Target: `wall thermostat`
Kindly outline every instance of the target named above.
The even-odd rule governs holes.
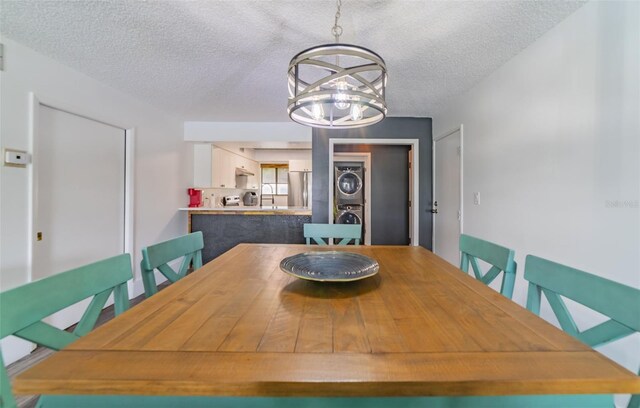
[[[4,149],[4,165],[14,167],[25,167],[29,162],[29,155],[26,151],[22,151],[10,149]]]

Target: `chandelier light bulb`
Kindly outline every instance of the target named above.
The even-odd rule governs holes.
[[[362,119],[363,117],[363,110],[360,104],[356,103],[352,103],[351,106],[350,114],[352,122],[353,121],[358,121]]]
[[[338,92],[334,95],[335,103],[334,102],[335,107],[341,110],[348,109],[350,106],[349,99],[348,95],[344,91],[348,91],[348,85],[345,79],[340,79],[336,84],[336,88]]]
[[[322,105],[319,103],[314,103],[312,106],[312,110],[311,108],[313,118],[318,121],[323,119],[324,117],[324,111]]]

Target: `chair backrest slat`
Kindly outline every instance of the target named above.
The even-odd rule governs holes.
[[[515,282],[515,276],[517,265],[514,259],[515,255],[514,251],[510,249],[469,235],[461,234],[459,241],[459,248],[461,252],[461,260],[460,269],[468,274],[469,265],[471,265],[475,278],[488,285],[503,272],[504,272],[500,293],[511,299]],[[487,272],[483,274],[478,263],[478,259],[482,260],[490,264],[491,268]]]
[[[640,290],[567,266],[534,256],[528,255],[526,259],[525,273],[524,277],[529,282],[584,305],[625,325],[636,331],[640,331]]]
[[[117,315],[129,307],[127,288],[127,281],[132,279],[131,259],[129,254],[123,254],[64,272],[0,293],[0,339],[10,335],[14,335],[54,350],[62,349],[93,328],[98,316],[110,294],[114,292],[115,311]],[[73,333],[53,327],[41,320],[63,309],[92,296],[93,300]],[[0,350],[0,407],[16,407],[16,401],[12,394],[10,381],[4,365]]]
[[[575,337],[579,336],[579,330],[566,305],[562,299],[554,292],[548,290],[542,287],[542,293],[544,293],[546,298],[547,298],[552,309],[557,318],[560,325],[563,330],[568,333]]]
[[[640,331],[640,290],[580,270],[528,254],[526,258],[524,278],[529,282],[527,301],[527,309],[536,314],[540,314],[540,309],[542,294],[546,297],[563,330],[579,340],[592,347],[600,346]],[[561,296],[572,300],[608,317],[609,319],[581,332],[572,317]],[[640,395],[632,395],[627,408],[640,408]]]
[[[203,233],[199,231],[187,235],[166,241],[143,248],[142,252],[143,258],[141,262],[141,269],[146,298],[158,292],[154,272],[155,268],[159,271],[172,283],[177,281],[185,276],[192,261],[195,269],[202,267],[202,250],[204,246]],[[167,264],[179,258],[183,258],[179,271],[177,272]]]
[[[76,327],[73,333],[79,336],[85,335],[93,329],[102,310],[113,290],[108,288],[107,290],[95,295]]]
[[[15,336],[38,344],[53,350],[60,350],[81,337],[78,335],[59,329],[41,321],[39,321],[14,333]]]
[[[171,282],[174,283],[181,279],[182,277],[181,275],[177,273],[167,264],[162,264],[164,265],[160,265],[156,268]]]
[[[306,243],[307,245],[311,245],[310,239],[311,240],[312,240],[318,245],[322,246],[326,246],[328,245],[324,238],[316,237],[306,237]]]
[[[186,276],[186,274],[192,261],[194,258],[194,253],[189,253],[191,254],[186,254],[183,259],[178,273],[181,276]]]
[[[507,270],[511,266],[514,259],[514,251],[510,249],[469,235],[461,234],[459,242],[460,246],[460,251],[484,261],[503,270]]]
[[[304,224],[303,229],[307,245],[311,244],[311,238],[319,245],[327,245],[326,239],[331,239],[333,238],[340,239],[338,245],[347,245],[352,239],[355,245],[359,245],[362,233],[362,229],[361,225],[357,224]]]
[[[625,337],[634,333],[635,331],[627,326],[610,319],[610,320],[584,331],[580,333],[580,340],[592,347],[596,347]]]
[[[201,230],[193,233],[149,246],[143,249],[143,254],[147,254],[143,258],[144,265],[146,269],[153,269],[157,267],[189,254],[202,250],[204,246],[203,236]]]
[[[0,309],[2,313],[2,319],[0,323],[0,338],[3,338],[47,317],[54,313],[89,297],[121,284],[125,284],[132,276],[129,253],[114,257],[58,274],[0,293]]]

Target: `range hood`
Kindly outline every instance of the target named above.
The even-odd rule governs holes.
[[[236,167],[235,171],[235,175],[238,176],[254,176],[254,173],[251,172],[243,168]]]

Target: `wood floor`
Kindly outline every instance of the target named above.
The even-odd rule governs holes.
[[[32,353],[13,363],[7,367],[8,374],[12,381],[15,376],[45,359],[55,352],[43,347],[37,347]],[[16,396],[18,408],[30,408],[35,407],[39,396]],[[104,309],[99,317],[95,327],[97,327],[114,318],[114,312],[113,305]],[[143,301],[146,297],[142,294],[135,298],[131,299],[130,304],[133,307]],[[168,285],[165,281],[165,283],[158,285],[159,290],[160,290]],[[76,326],[72,326],[66,330],[72,331]]]

